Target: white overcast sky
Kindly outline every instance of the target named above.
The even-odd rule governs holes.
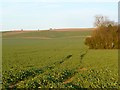
[[[59,28],[74,28],[89,27],[93,27],[94,17],[96,15],[104,15],[109,17],[109,19],[117,22],[118,20],[118,1],[116,0],[2,0],[0,4],[0,24],[0,28],[3,30],[24,29],[40,29]]]
[[[118,2],[120,0],[0,0],[2,2]]]

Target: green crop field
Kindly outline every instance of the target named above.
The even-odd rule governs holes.
[[[2,70],[3,88],[76,88],[74,89],[81,88],[118,88],[118,51],[117,49],[107,50],[102,50],[88,49],[88,46],[85,46],[84,42],[86,37],[91,35],[91,31],[62,31],[64,32],[56,31],[36,31],[32,32],[26,32],[22,33],[10,32],[4,32],[3,35],[3,42],[2,59],[3,57],[2,64]]]

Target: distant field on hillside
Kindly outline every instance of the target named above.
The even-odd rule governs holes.
[[[15,38],[19,38],[32,37],[41,37],[54,38],[58,38],[63,37],[61,38],[66,37],[75,37],[73,36],[77,37],[78,35],[78,37],[82,36],[86,36],[84,37],[89,36],[91,35],[89,34],[93,31],[92,30],[88,30],[82,31],[83,30],[79,31],[75,31],[71,30],[70,32],[68,31],[64,31],[63,33],[63,30],[54,30],[48,31],[50,30],[45,30],[43,31],[18,31],[4,32],[3,35],[3,39],[4,37],[7,38],[13,38],[11,37]]]
[[[48,31],[20,31],[4,32],[2,37],[3,53],[2,69],[3,71],[3,87],[6,88],[76,88],[74,89],[81,88],[118,88],[118,50],[114,49],[115,50],[103,50],[97,49],[99,50],[88,49],[88,48],[84,43],[86,37],[90,37],[93,30],[83,30],[77,31],[71,30],[70,32],[65,30],[64,32],[62,31],[46,30]]]

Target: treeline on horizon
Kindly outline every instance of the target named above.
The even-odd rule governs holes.
[[[94,30],[91,36],[92,37],[87,37],[85,40],[85,44],[89,46],[89,49],[118,49],[120,46],[119,40],[120,38],[120,34],[119,36],[120,30],[119,31],[120,24],[118,27],[118,24],[116,22],[112,21],[110,21],[107,17],[99,15],[100,16],[95,16],[95,22],[94,24],[96,28],[96,30]]]

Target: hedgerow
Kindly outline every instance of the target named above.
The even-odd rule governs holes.
[[[101,16],[102,17],[97,18],[97,21],[101,21],[100,20],[102,21],[100,22],[96,22],[98,23],[96,28],[93,32],[91,36],[92,37],[87,37],[85,41],[85,44],[89,46],[90,49],[118,49],[119,44],[118,41],[119,41],[118,38],[119,34],[118,36],[119,32],[118,34],[118,25],[116,24],[111,24],[114,22],[111,23],[109,20],[105,21],[104,20],[105,19]],[[100,19],[104,19],[102,20]]]

